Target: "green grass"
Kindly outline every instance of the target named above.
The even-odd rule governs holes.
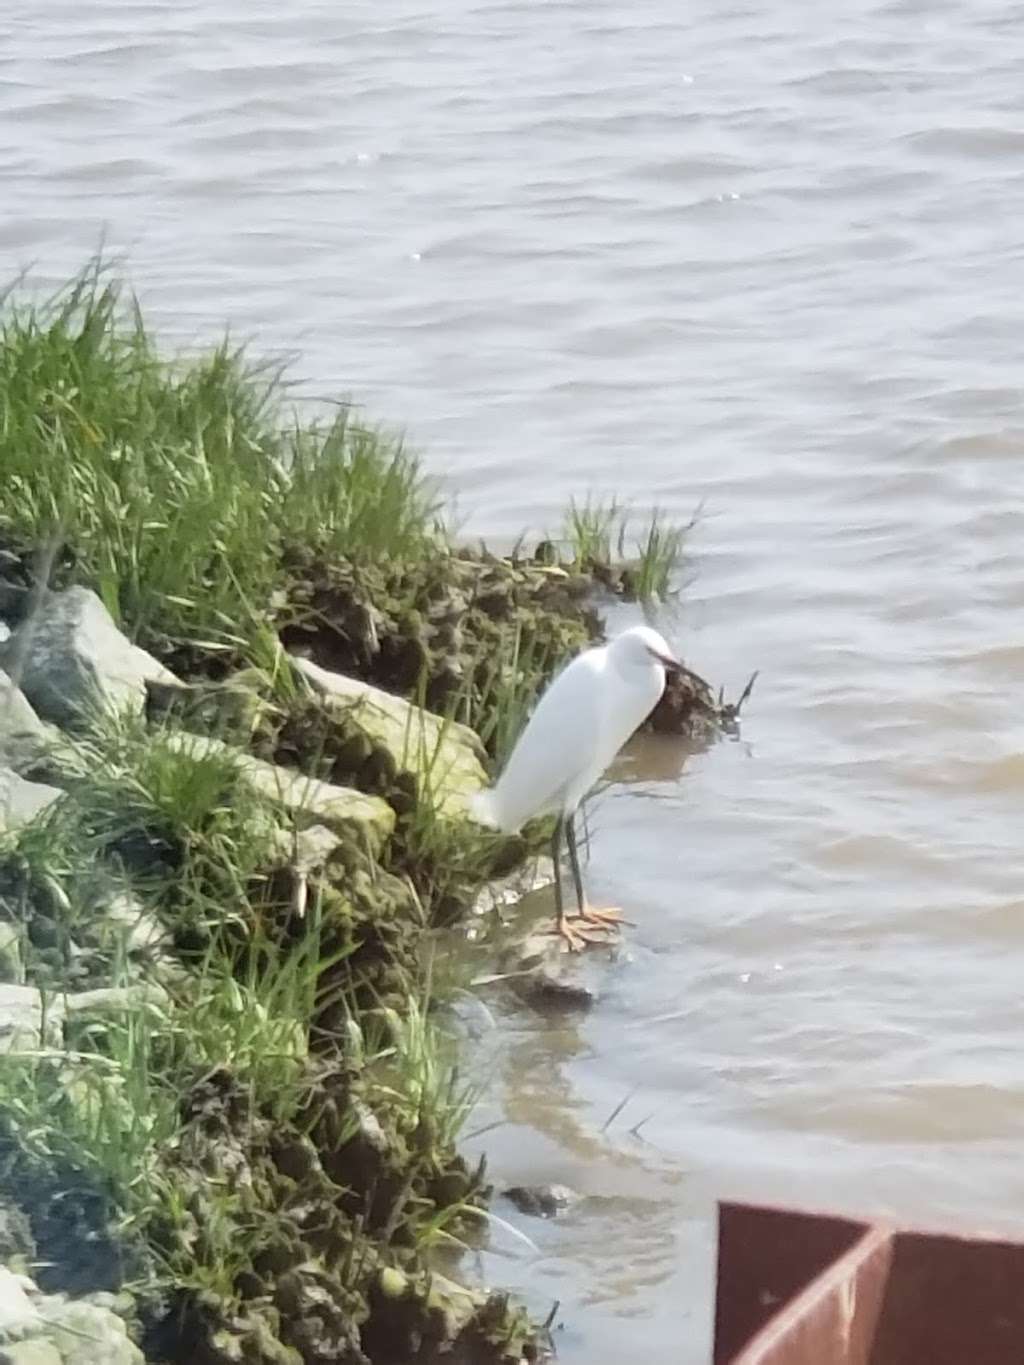
[[[173,1194],[162,1174],[162,1164],[181,1127],[180,1097],[198,1077],[214,1068],[225,1068],[250,1092],[253,1110],[283,1123],[292,1118],[300,1103],[309,1030],[320,977],[330,964],[319,959],[316,929],[291,952],[249,953],[243,969],[212,950],[194,974],[173,984],[163,1004],[153,1002],[106,1016],[72,1047],[10,1052],[0,1055],[0,1132],[17,1146],[21,1161],[48,1175],[73,1172],[103,1197],[121,1234],[145,1234],[173,1212]],[[180,1257],[174,1264],[174,1285],[191,1282]]]
[[[694,525],[678,526],[667,522],[660,509],[655,508],[637,536],[630,534],[633,519],[630,512],[614,498],[606,501],[589,497],[582,502],[571,500],[563,528],[563,541],[567,544],[573,569],[585,571],[594,566],[623,565],[628,569],[630,594],[642,600],[669,596],[683,555],[686,534]]]
[[[0,1054],[0,1129],[6,1149],[16,1148],[18,1163],[52,1177],[59,1172],[83,1178],[104,1198],[123,1232],[143,1221],[152,1196],[152,1183],[163,1149],[178,1127],[178,1094],[168,1073],[158,1068],[156,1056],[160,1027],[143,1008],[110,1021],[104,1031],[103,1048],[20,1050]]]
[[[281,575],[281,553],[290,543],[356,559],[416,555],[439,535],[440,502],[401,439],[366,425],[346,407],[331,420],[303,420],[287,407],[282,376],[229,342],[188,360],[166,360],[159,352],[139,308],[98,263],[49,301],[26,304],[9,292],[0,317],[0,540],[31,550],[60,535],[76,556],[76,576],[98,590],[115,619],[136,638],[205,639],[215,646],[245,650],[262,622]]]
[[[540,692],[555,673],[566,663],[572,653],[540,631],[525,629],[520,620],[509,629],[504,629],[497,641],[489,641],[484,651],[470,661],[463,683],[448,707],[450,717],[474,730],[492,759],[496,771],[504,764],[525,724]]]
[[[367,1107],[409,1143],[408,1187],[397,1197],[393,1217],[406,1245],[432,1246],[460,1221],[412,1190],[437,1172],[438,1155],[453,1143],[475,1099],[476,1089],[460,1079],[453,1042],[428,1009],[429,981],[399,1009],[355,1010],[337,969],[352,948],[327,950],[323,906],[315,885],[305,902],[300,931],[282,939],[265,934],[259,869],[268,863],[269,813],[236,792],[234,766],[219,753],[200,763],[167,746],[165,730],[149,734],[139,721],[108,719],[64,756],[70,791],[49,813],[0,840],[0,894],[9,871],[33,901],[48,887],[47,908],[66,917],[61,927],[71,936],[89,912],[98,859],[144,840],[162,840],[180,853],[171,870],[139,877],[122,868],[121,877],[170,923],[201,925],[200,948],[186,953],[187,972],[153,969],[165,993],[155,1001],[105,1015],[58,1046],[0,1055],[0,1153],[18,1152],[17,1170],[71,1174],[103,1197],[111,1221],[130,1245],[150,1244],[148,1286],[216,1292],[229,1301],[237,1276],[273,1231],[274,1211],[214,1190],[200,1240],[192,1240],[193,1214],[166,1159],[181,1132],[180,1101],[198,1077],[222,1068],[249,1094],[253,1114],[282,1126],[299,1123],[309,1086],[311,1046],[324,1055],[323,1013],[340,1004],[346,1021],[335,1041]],[[112,984],[124,984],[136,976],[116,954],[111,969]]]
[[[582,503],[572,498],[565,516],[563,538],[567,542],[575,566],[581,567],[592,562],[606,564],[611,562],[615,550],[616,538],[622,539],[626,513],[615,498],[607,500],[595,499],[589,496]]]

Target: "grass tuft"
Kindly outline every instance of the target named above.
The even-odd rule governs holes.
[[[578,571],[587,571],[613,565],[623,565],[628,575],[630,595],[642,600],[668,597],[683,556],[686,535],[693,525],[679,526],[667,522],[661,510],[655,507],[639,535],[630,536],[632,517],[630,511],[614,499],[605,501],[589,497],[581,503],[571,499],[563,530],[563,538],[568,546],[572,567]]]
[[[17,550],[30,550],[58,534],[74,556],[77,578],[95,588],[116,620],[136,639],[198,640],[245,652],[282,577],[281,556],[289,544],[370,560],[413,556],[437,538],[442,508],[435,491],[399,438],[364,424],[346,407],[331,421],[304,420],[285,409],[282,375],[227,340],[207,354],[171,362],[160,355],[139,307],[97,261],[68,287],[42,303],[23,304],[9,293],[0,316],[0,539]]]

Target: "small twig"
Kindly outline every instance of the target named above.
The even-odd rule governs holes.
[[[654,1117],[656,1111],[652,1111],[652,1113],[648,1114],[645,1118],[638,1122],[634,1127],[629,1130],[629,1134],[640,1141],[645,1142],[647,1140],[642,1138],[640,1130]]]
[[[738,715],[742,707],[751,695],[756,680],[759,674],[759,670],[755,670],[752,674],[749,680],[734,707],[734,714]]]
[[[464,1134],[464,1141],[470,1141],[490,1132],[505,1126],[509,1120],[503,1119],[498,1119]]]
[[[734,725],[739,719],[741,710],[751,694],[756,680],[759,675],[759,670],[755,670],[752,674],[736,703],[725,703],[720,689],[718,703],[721,723],[726,727]]]
[[[625,1096],[613,1110],[601,1128],[601,1133],[605,1133],[610,1126],[624,1109],[637,1092],[635,1087]]]

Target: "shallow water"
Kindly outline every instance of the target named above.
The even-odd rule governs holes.
[[[660,622],[697,669],[736,692],[755,666],[762,672],[741,737],[616,791],[596,809],[591,879],[598,895],[627,904],[637,921],[590,1017],[559,1027],[520,1013],[502,1021],[492,1110],[508,1124],[484,1136],[499,1180],[562,1180],[589,1196],[561,1221],[527,1224],[541,1257],[499,1232],[488,1274],[523,1286],[537,1305],[560,1299],[563,1360],[609,1365],[639,1340],[651,1363],[706,1359],[715,1195],[735,1192],[1018,1229],[1024,1222],[1024,1008],[1019,961],[1024,933],[1024,854],[1021,850],[1024,551],[1020,511],[1024,362],[1019,6],[892,3],[826,7],[607,0],[452,0],[437,14],[412,2],[208,0],[177,4],[14,0],[0,20],[0,268],[58,282],[106,235],[169,336],[182,344],[214,334],[225,320],[263,345],[297,351],[304,393],[353,396],[402,423],[449,481],[466,528],[495,537],[554,526],[569,493],[604,488],[686,518],[703,503],[681,607]]]

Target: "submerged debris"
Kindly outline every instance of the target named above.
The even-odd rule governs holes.
[[[579,1195],[567,1186],[556,1184],[531,1186],[516,1186],[508,1188],[503,1191],[505,1198],[509,1199],[521,1213],[542,1218],[553,1218],[578,1201]]]

